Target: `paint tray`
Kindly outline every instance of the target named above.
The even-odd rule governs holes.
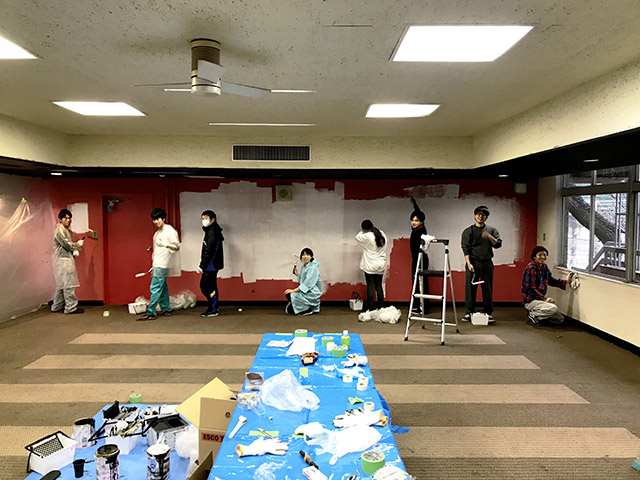
[[[27,471],[33,470],[43,475],[52,470],[58,470],[72,462],[74,457],[77,442],[69,437],[61,431],[58,431],[53,434],[46,436],[27,446],[25,448],[29,453]]]

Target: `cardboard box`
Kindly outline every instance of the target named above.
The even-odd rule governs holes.
[[[215,378],[179,405],[176,410],[199,429],[199,463],[203,463],[211,452],[214,461],[225,434],[237,401],[231,399],[233,392],[219,379]]]

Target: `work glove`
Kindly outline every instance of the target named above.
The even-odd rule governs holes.
[[[382,410],[372,411],[365,411],[360,408],[353,410],[348,410],[343,414],[335,417],[333,423],[336,428],[346,428],[356,426],[371,426],[376,425],[383,426],[388,423],[388,417],[383,414]]]
[[[357,365],[360,366],[366,366],[368,363],[368,359],[365,355],[349,354],[346,361],[342,361],[341,364],[346,367],[352,367]]]
[[[76,242],[79,246],[83,246],[85,240],[83,239],[81,239]]]
[[[270,438],[266,439],[262,436],[247,446],[239,444],[236,447],[236,452],[239,457],[246,456],[255,456],[267,454],[267,453],[277,455],[284,455],[288,449],[288,443],[282,441],[278,438]]]
[[[80,254],[78,250],[74,250],[73,252],[73,256],[76,257],[80,255],[78,254]]]

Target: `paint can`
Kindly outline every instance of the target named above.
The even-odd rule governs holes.
[[[170,446],[161,443],[157,443],[147,448],[147,480],[166,480],[169,478],[170,466]]]
[[[77,442],[76,449],[84,449],[95,445],[96,441],[91,439],[95,432],[95,420],[92,418],[83,418],[75,421],[73,425],[73,432],[71,438]]]
[[[95,454],[96,472],[96,480],[117,480],[119,477],[119,456],[120,450],[118,446],[113,444],[107,444],[98,448]]]

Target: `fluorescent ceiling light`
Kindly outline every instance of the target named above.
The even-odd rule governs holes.
[[[498,174],[499,178],[508,178],[508,174],[499,174],[499,176]]]
[[[599,159],[588,159],[583,161],[585,162],[583,163],[594,163],[599,161]]]
[[[281,127],[309,127],[314,126],[317,124],[295,123],[230,123],[212,122],[208,124],[211,126],[258,126]]]
[[[284,89],[274,89],[270,91],[273,93],[317,93],[317,90],[310,90]]]
[[[145,116],[145,114],[123,102],[52,102],[61,107],[82,115],[99,116]]]
[[[490,62],[496,60],[526,35],[534,27],[530,26],[470,26],[460,25],[458,26],[409,26],[405,31],[403,37],[392,58],[393,61],[427,62]]]
[[[371,104],[368,109],[365,116],[371,118],[407,118],[424,117],[429,115],[439,107],[439,105],[429,104]]]
[[[50,175],[53,176],[62,176],[62,173],[60,172],[50,172]]]
[[[0,59],[36,59],[36,57],[21,47],[1,37],[0,38]]]

